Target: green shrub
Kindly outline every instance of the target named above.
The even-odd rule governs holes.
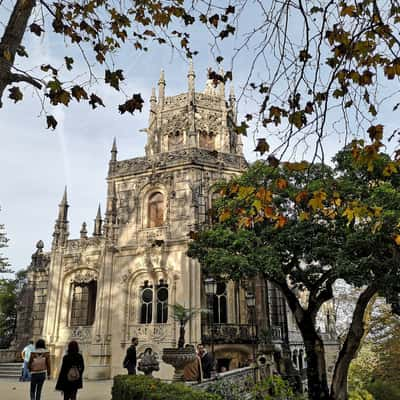
[[[297,400],[304,399],[304,395],[295,394],[288,381],[284,380],[279,376],[271,376],[254,386],[252,395],[254,400]]]
[[[378,380],[372,383],[367,386],[367,390],[373,395],[375,400],[400,400],[400,388],[392,383]]]
[[[220,396],[193,389],[182,384],[172,383],[171,384],[163,382],[159,380],[141,375],[135,376],[119,375],[114,377],[114,380],[112,390],[112,400],[222,400]]]
[[[222,399],[227,400],[243,400],[251,391],[254,385],[253,378],[246,378],[239,383],[232,382],[224,379],[217,380],[209,384],[209,385],[206,389],[207,392],[219,395]]]
[[[364,389],[356,389],[354,390],[350,390],[348,394],[348,399],[351,400],[375,400],[372,394],[366,390]]]

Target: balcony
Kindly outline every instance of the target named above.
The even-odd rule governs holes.
[[[252,343],[253,339],[252,330],[252,325],[248,324],[212,324],[214,340],[214,344],[235,344]],[[202,339],[203,343],[207,344],[211,344],[211,329],[209,325],[202,325]]]

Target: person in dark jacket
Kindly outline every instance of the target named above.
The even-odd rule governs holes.
[[[68,345],[67,354],[63,358],[62,364],[58,378],[56,386],[56,390],[62,391],[64,394],[64,400],[76,400],[77,391],[83,387],[82,380],[83,373],[84,369],[84,361],[82,356],[79,352],[79,344],[75,341],[71,341]]]
[[[208,379],[211,378],[212,373],[215,372],[214,367],[214,361],[211,355],[208,353],[203,344],[199,344],[197,347],[199,358],[200,356],[202,369],[203,377],[204,379]]]
[[[127,350],[126,355],[123,362],[123,367],[127,369],[128,371],[128,375],[136,375],[136,364],[137,362],[136,347],[138,343],[138,339],[134,336],[131,341],[131,345]]]

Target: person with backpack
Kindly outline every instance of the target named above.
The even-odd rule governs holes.
[[[123,367],[127,369],[128,371],[128,375],[136,375],[136,366],[137,360],[136,347],[138,344],[138,338],[134,337],[133,337],[131,341],[131,344],[128,348],[123,363]]]
[[[38,339],[35,345],[35,349],[31,352],[28,364],[28,368],[30,372],[31,376],[30,395],[30,400],[40,400],[42,388],[47,375],[49,380],[51,376],[50,355],[49,351],[45,347],[45,341],[42,339]]]
[[[75,341],[71,341],[68,345],[67,354],[63,356],[62,364],[56,385],[56,390],[62,391],[64,395],[64,400],[76,400],[77,391],[83,387],[82,379],[84,368],[84,361],[82,356],[79,352],[79,344]]]

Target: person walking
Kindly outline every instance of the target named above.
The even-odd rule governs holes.
[[[47,375],[48,379],[50,379],[51,373],[50,359],[50,355],[49,351],[45,348],[45,341],[42,339],[38,339],[35,345],[35,349],[31,352],[30,357],[28,364],[28,368],[30,372],[31,376],[30,395],[30,400],[40,400],[41,396],[42,388]]]
[[[127,350],[126,355],[123,362],[123,367],[127,369],[128,371],[128,375],[136,375],[136,364],[137,362],[136,347],[138,344],[138,339],[134,336],[131,341],[131,344]]]
[[[82,356],[79,352],[79,346],[76,341],[72,341],[68,343],[67,354],[63,358],[61,367],[56,386],[56,390],[63,392],[64,396],[64,400],[76,400],[78,388],[80,390],[83,386],[82,378],[84,369],[84,361]]]
[[[31,352],[35,349],[34,342],[33,340],[30,340],[28,345],[25,346],[21,353],[21,356],[23,360],[23,364],[22,381],[29,381],[31,380],[31,376],[28,368],[28,364],[30,359]]]
[[[198,354],[195,351],[195,349],[193,345],[188,344],[184,347],[189,350],[190,349],[195,353],[196,353],[196,359],[191,362],[190,363],[185,365],[183,372],[185,382],[186,381],[193,382],[195,381],[200,383],[201,382],[203,377],[201,360]]]

